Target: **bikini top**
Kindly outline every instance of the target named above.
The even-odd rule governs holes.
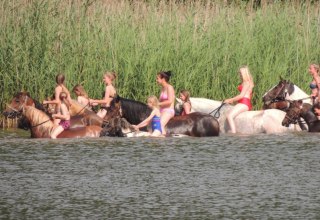
[[[243,88],[243,85],[241,83],[238,87],[238,90],[241,92]],[[252,91],[251,91],[249,99],[253,98],[252,97]],[[248,97],[243,97],[246,98]]]
[[[159,97],[160,101],[167,100],[168,100],[168,95],[164,92],[162,91],[160,95],[160,99]]]
[[[310,89],[314,89],[318,88],[317,84],[313,83],[310,83]]]

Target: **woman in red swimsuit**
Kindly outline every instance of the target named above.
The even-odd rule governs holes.
[[[165,127],[169,120],[174,117],[175,111],[174,113],[174,108],[175,92],[173,86],[169,84],[169,80],[171,76],[171,71],[162,71],[157,74],[157,76],[156,80],[159,85],[161,85],[161,93],[159,99],[159,104],[161,115],[160,117],[162,130],[162,134],[165,135],[166,133]]]
[[[254,85],[253,81],[252,76],[247,66],[242,66],[239,70],[240,77],[242,82],[241,83],[238,87],[240,94],[232,98],[227,99],[223,102],[226,103],[231,104],[235,102],[238,102],[234,107],[227,115],[227,120],[229,124],[231,131],[231,133],[236,133],[235,123],[234,122],[234,118],[241,113],[252,109],[251,99],[252,97],[252,92]]]

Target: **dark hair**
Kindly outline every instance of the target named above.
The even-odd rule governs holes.
[[[63,84],[65,79],[65,76],[64,75],[60,73],[60,75],[59,73],[56,77],[56,83],[59,84]]]
[[[316,102],[313,106],[313,110],[315,108],[320,109],[320,102]]]
[[[171,71],[162,71],[160,72],[156,75],[160,76],[161,80],[162,79],[164,78],[166,82],[169,82],[170,78],[172,74]]]

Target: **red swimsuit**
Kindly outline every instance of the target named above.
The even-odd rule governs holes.
[[[243,97],[243,98],[238,101],[238,103],[241,103],[249,107],[248,108],[250,111],[252,108],[251,100],[252,92],[250,95],[250,98]],[[241,83],[238,87],[238,89],[241,93],[243,87]]]

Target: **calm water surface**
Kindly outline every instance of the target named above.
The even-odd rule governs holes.
[[[28,138],[29,134],[18,130],[0,131],[0,219],[320,219],[320,134],[310,134],[306,133],[279,135],[234,136],[223,136],[211,138],[162,138],[158,139],[144,138],[112,138],[67,140],[33,139]]]

